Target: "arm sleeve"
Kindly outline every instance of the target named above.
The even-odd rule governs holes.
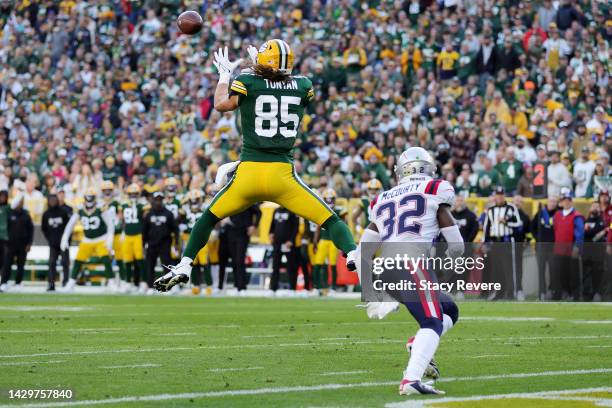
[[[149,222],[149,213],[148,213],[143,217],[142,228],[142,232],[143,242],[148,242]]]
[[[31,246],[33,241],[34,233],[34,227],[31,216],[30,217],[29,212],[26,216],[26,220],[27,236],[28,237],[27,241],[29,246]]]
[[[233,80],[229,88],[229,92],[230,96],[235,95],[239,95],[239,104],[241,103],[244,97],[248,96],[248,90],[247,86],[246,75],[241,74]]]
[[[305,93],[303,98],[302,101],[302,105],[305,106],[309,104],[314,98],[315,96],[314,89],[312,83],[309,79],[306,79],[304,85],[304,89]]]
[[[486,210],[484,214],[483,233],[484,231],[482,241],[487,243],[490,239],[490,225],[488,217],[488,211],[490,210]]]
[[[111,236],[113,236],[115,227],[114,222],[114,218],[113,214],[110,209],[108,209],[102,213],[102,217],[107,226],[107,234]]]
[[[437,188],[435,192],[436,198],[438,196],[439,204],[446,204],[453,207],[455,200],[455,191],[452,185],[446,180],[442,180]]]
[[[508,204],[509,208],[511,208],[512,214],[512,215],[511,219],[507,222],[507,226],[513,228],[520,228],[522,225],[522,223],[517,207],[512,204]]]
[[[454,258],[458,257],[462,255],[464,251],[464,243],[459,229],[457,225],[452,225],[452,226],[441,228],[440,231],[447,243],[448,247],[448,255]]]
[[[75,225],[78,220],[78,216],[77,213],[73,213],[68,222],[62,236],[62,241],[69,240]]]
[[[584,218],[581,216],[577,216],[574,220],[574,240],[576,244],[582,244],[584,241]]]
[[[41,223],[41,230],[46,239],[48,240],[49,236],[48,238],[48,214],[46,211],[43,215]]]
[[[472,215],[474,216],[468,217],[469,228],[468,237],[468,242],[473,242],[476,237],[478,233],[478,228],[479,228],[477,219],[475,215],[476,214]]]

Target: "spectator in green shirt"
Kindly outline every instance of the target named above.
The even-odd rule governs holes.
[[[513,196],[516,192],[518,182],[523,173],[523,167],[521,162],[515,159],[515,153],[513,147],[507,147],[504,160],[496,165],[496,170],[498,171],[501,183],[508,194]]]

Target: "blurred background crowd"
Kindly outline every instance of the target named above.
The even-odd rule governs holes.
[[[212,97],[217,77],[210,55],[218,46],[229,45],[234,57],[246,57],[246,47],[273,37],[285,38],[296,54],[296,70],[312,78],[318,96],[303,120],[303,132],[295,150],[296,164],[305,181],[315,188],[333,187],[341,197],[360,197],[368,180],[376,176],[386,189],[395,182],[392,171],[396,155],[409,145],[420,145],[436,153],[441,177],[451,181],[461,195],[488,197],[499,184],[509,193],[530,197],[533,161],[550,161],[549,194],[558,195],[562,187],[570,187],[577,197],[595,197],[599,189],[592,177],[610,175],[612,96],[609,83],[612,24],[608,2],[595,0],[523,1],[446,0],[442,1],[228,1],[219,3],[178,1],[1,1],[0,9],[0,188],[24,188],[27,200],[38,199],[54,187],[64,186],[69,200],[81,197],[90,186],[99,190],[102,180],[112,180],[121,188],[135,181],[148,193],[160,189],[168,175],[180,178],[180,189],[202,188],[213,180],[218,164],[237,158],[240,148],[240,127],[235,113],[220,114],[212,109]],[[180,35],[174,22],[177,14],[190,7],[199,11],[207,22],[203,31],[195,36]],[[44,206],[28,208],[42,214]]]
[[[497,187],[503,187],[506,196],[534,196],[534,163],[544,163],[548,177],[546,196],[568,195],[595,200],[610,180],[612,97],[610,89],[612,21],[609,2],[597,0],[520,1],[452,0],[327,0],[150,1],[48,0],[0,1],[0,190],[23,192],[24,203],[36,224],[41,220],[49,191],[61,191],[69,204],[78,204],[90,188],[100,193],[103,180],[111,180],[121,193],[134,182],[147,197],[164,190],[168,177],[177,178],[179,196],[195,189],[210,193],[218,165],[238,158],[241,144],[239,119],[235,112],[219,113],[213,109],[213,94],[218,76],[212,64],[212,50],[229,45],[231,58],[247,58],[247,45],[259,46],[268,38],[284,38],[295,51],[295,71],[312,78],[317,98],[305,114],[295,150],[295,165],[305,182],[317,189],[334,188],[340,200],[367,196],[367,183],[376,177],[385,189],[395,184],[393,170],[396,158],[406,147],[418,145],[430,150],[437,160],[439,176],[451,182],[460,196],[492,198]],[[180,35],[174,20],[185,9],[198,10],[206,22],[202,32],[193,36]]]

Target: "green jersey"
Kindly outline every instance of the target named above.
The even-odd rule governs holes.
[[[170,211],[173,215],[175,220],[178,224],[179,218],[182,212],[181,205],[181,203],[179,199],[175,197],[170,201],[164,203],[165,208]]]
[[[93,240],[103,237],[107,232],[107,226],[105,221],[103,217],[103,211],[99,208],[95,208],[93,212],[89,213],[82,208],[78,212],[79,218],[84,230],[84,235],[86,239]]]
[[[124,229],[125,234],[130,236],[142,234],[142,227],[144,215],[144,206],[139,203],[124,203],[122,206],[123,221]]]
[[[194,208],[190,205],[186,205],[183,210],[185,214],[186,224],[185,222],[186,227],[184,232],[190,234],[194,226],[197,221],[203,214],[206,207]]]
[[[7,205],[0,205],[0,240],[8,240],[8,218],[9,206]]]
[[[240,116],[243,138],[243,146],[241,154],[241,161],[272,162],[292,162],[292,151],[299,129],[305,106],[315,97],[311,81],[303,76],[290,76],[287,82],[271,81],[253,73],[247,72],[239,75],[232,83],[230,87],[230,95],[239,95]]]
[[[344,218],[347,213],[347,211],[344,207],[336,206],[332,208],[333,210],[341,219]],[[325,229],[321,228],[320,236],[320,240],[331,240],[331,237],[329,232]]]
[[[105,210],[109,210],[111,211],[114,224],[114,235],[121,234],[122,229],[122,225],[120,220],[119,213],[121,211],[121,207],[120,203],[116,200],[112,200],[106,204]]]

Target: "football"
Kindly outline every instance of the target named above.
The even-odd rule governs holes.
[[[177,21],[177,25],[181,32],[188,35],[192,35],[198,33],[202,29],[203,25],[203,20],[199,13],[195,11],[186,11],[179,15]]]

